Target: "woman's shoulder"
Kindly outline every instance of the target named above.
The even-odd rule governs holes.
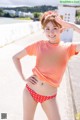
[[[36,43],[41,44],[45,44],[47,42],[44,40],[40,40]]]
[[[67,42],[61,41],[60,44],[62,46],[66,46],[64,47],[69,46],[73,43],[70,42]]]
[[[66,49],[70,48],[72,46],[72,42],[67,42],[61,41],[60,46],[61,48]]]

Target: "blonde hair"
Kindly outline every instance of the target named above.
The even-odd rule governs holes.
[[[57,27],[62,28],[62,24],[61,26],[58,22],[56,22],[55,18],[58,14],[54,11],[46,11],[48,12],[44,12],[41,16],[40,19],[43,30],[45,28],[48,22],[53,22],[51,23]]]

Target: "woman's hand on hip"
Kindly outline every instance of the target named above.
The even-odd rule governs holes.
[[[38,81],[35,77],[35,75],[33,75],[31,76],[25,80],[28,81],[33,84],[37,84]]]

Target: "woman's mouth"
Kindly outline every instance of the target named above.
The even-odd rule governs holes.
[[[56,35],[52,36],[49,36],[49,38],[54,39],[56,38]]]

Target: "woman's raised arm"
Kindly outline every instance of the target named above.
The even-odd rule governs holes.
[[[68,29],[72,28],[74,30],[79,33],[80,33],[80,27],[78,26],[74,23],[65,21],[59,16],[55,17],[55,19],[58,23],[62,25],[63,28]]]

